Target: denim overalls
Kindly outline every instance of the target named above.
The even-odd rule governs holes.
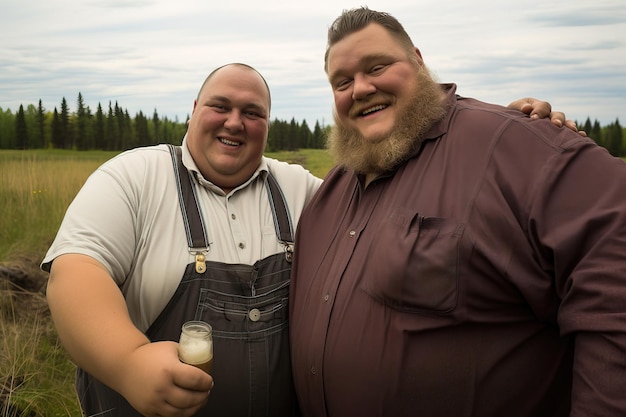
[[[184,275],[174,295],[146,333],[151,341],[178,341],[182,324],[189,320],[204,320],[213,327],[214,355],[212,374],[215,383],[206,406],[195,416],[270,416],[274,417],[299,415],[292,381],[288,331],[288,299],[293,237],[293,228],[283,195],[274,177],[269,172],[265,180],[273,212],[277,235],[285,247],[285,252],[272,255],[251,265],[204,261],[209,241],[195,196],[192,180],[188,171],[182,164],[180,147],[170,146],[179,190],[179,195],[190,251],[196,255],[196,261],[187,265]],[[86,416],[139,416],[122,396],[105,386],[79,368],[77,382],[77,392]]]

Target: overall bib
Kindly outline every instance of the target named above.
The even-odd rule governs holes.
[[[204,254],[208,251],[209,241],[197,201],[190,173],[182,164],[180,147],[170,146],[179,190],[179,196],[190,252],[195,254],[196,261],[187,265],[180,284],[165,308],[145,333],[152,342],[169,340],[178,342],[183,322],[191,320],[202,320],[212,325],[214,357],[212,372],[215,384],[206,406],[194,416],[220,416],[237,417],[270,416],[274,417],[299,415],[292,379],[289,349],[288,322],[288,302],[293,236],[293,228],[284,198],[276,180],[269,172],[265,180],[278,238],[285,245],[285,252],[275,254],[249,265],[204,261]],[[140,416],[123,397],[101,383],[81,369],[77,369],[77,390],[84,413],[88,416]]]

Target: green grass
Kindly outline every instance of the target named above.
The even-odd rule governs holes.
[[[42,417],[81,416],[74,389],[74,366],[59,343],[46,306],[43,290],[47,276],[38,269],[38,265],[55,236],[66,209],[87,178],[100,165],[118,152],[45,150],[22,151],[2,150],[0,154],[0,254],[0,417]],[[294,152],[267,153],[269,157],[303,165],[315,175],[323,177],[333,164],[326,150],[303,150]],[[9,280],[7,273],[14,277]]]
[[[69,151],[0,151],[0,212],[4,215],[0,216],[0,260],[5,260],[16,254],[41,254],[50,244],[59,226],[65,210],[90,173],[103,161],[110,157],[114,153],[90,152],[80,153]]]
[[[286,162],[295,163],[302,165],[306,168],[313,174],[321,178],[323,178],[333,165],[332,156],[324,149],[304,149],[297,151],[286,151],[271,153],[267,153],[266,156],[281,160]]]
[[[80,416],[80,411],[73,387],[75,367],[69,360],[65,352],[59,343],[46,310],[45,300],[42,293],[20,294],[7,303],[6,298],[16,294],[13,290],[4,289],[0,294],[3,299],[0,332],[0,387],[4,397],[0,403],[0,416]],[[26,308],[31,309],[29,313],[16,313]]]

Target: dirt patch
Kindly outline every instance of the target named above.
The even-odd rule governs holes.
[[[40,270],[39,265],[39,260],[34,257],[23,256],[19,256],[8,262],[0,263],[0,314],[4,315],[9,313],[16,319],[33,317],[35,315],[48,314],[47,304],[45,300],[45,289],[47,282],[48,274]]]

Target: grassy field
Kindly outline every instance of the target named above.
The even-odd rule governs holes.
[[[75,368],[60,345],[50,319],[43,292],[47,275],[39,270],[38,265],[54,237],[67,207],[86,179],[100,164],[116,154],[110,152],[41,151],[0,151],[0,269],[0,417],[81,416],[73,386]],[[331,166],[330,156],[323,150],[301,150],[303,151],[274,153],[267,156],[303,165],[316,175],[323,177]]]
[[[49,316],[43,293],[47,276],[39,270],[38,265],[51,242],[61,221],[66,208],[91,172],[115,154],[103,152],[40,151],[0,151],[0,268],[0,417],[80,416],[73,385],[75,368],[59,344]],[[304,165],[314,174],[323,177],[332,165],[330,157],[324,150],[304,150],[296,152],[282,152],[267,155],[275,158]]]
[[[74,367],[59,344],[49,316],[43,293],[46,277],[38,268],[38,264],[54,236],[67,206],[87,177],[102,161],[112,155],[104,153],[80,153],[61,151],[1,151],[0,156],[0,213],[0,349],[0,416],[80,416],[73,388],[73,377]]]

